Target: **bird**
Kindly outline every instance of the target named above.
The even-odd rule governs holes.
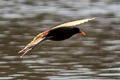
[[[47,30],[43,31],[43,32],[38,34],[38,35],[34,37],[32,41],[26,45],[23,49],[18,52],[19,53],[24,53],[19,57],[21,58],[27,53],[37,46],[38,44],[46,40],[59,41],[65,40],[69,38],[78,33],[79,33],[83,36],[87,36],[86,35],[85,31],[82,30],[75,26],[80,25],[87,22],[94,20],[96,18],[89,18],[87,19],[77,20],[69,22],[67,22],[63,24],[59,25]]]

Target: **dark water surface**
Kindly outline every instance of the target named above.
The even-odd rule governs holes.
[[[120,4],[120,0],[1,0],[0,5],[0,80],[120,80]],[[59,42],[53,41],[47,41],[42,43],[36,48],[32,51],[24,56],[23,59],[19,58],[20,54],[17,52],[34,38],[37,34],[54,26],[65,22],[80,19],[89,18],[93,18],[91,17],[96,17],[96,21],[90,22],[84,25],[78,27],[84,29],[87,33],[87,37],[83,37],[79,34],[75,35],[71,38],[67,40]]]

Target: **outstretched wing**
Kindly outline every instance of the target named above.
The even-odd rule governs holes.
[[[19,53],[23,53],[21,57],[22,58],[27,52],[31,50],[41,42],[45,40],[46,38],[47,33],[48,34],[50,30],[53,30],[57,28],[64,27],[71,27],[79,25],[87,22],[95,19],[96,18],[91,18],[89,19],[78,20],[74,21],[65,23],[52,28],[49,30],[47,30],[39,34],[27,45],[20,51],[19,52]]]
[[[46,36],[49,32],[49,30],[47,30],[39,34],[27,45],[20,51],[17,53],[23,53],[20,57],[22,58],[27,52],[31,50],[38,45],[38,44],[46,39]]]
[[[83,24],[84,23],[94,20],[96,18],[91,18],[89,19],[78,20],[74,21],[65,23],[52,28],[51,29],[51,30],[62,27],[72,27]]]

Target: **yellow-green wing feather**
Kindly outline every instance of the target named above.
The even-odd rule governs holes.
[[[65,23],[52,28],[51,29],[51,30],[62,27],[72,27],[83,24],[84,23],[88,22],[95,19],[96,18],[92,18],[88,19],[78,20],[74,21]]]

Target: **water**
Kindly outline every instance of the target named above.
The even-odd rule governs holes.
[[[120,58],[119,60],[120,52],[120,36],[119,38],[120,32],[120,10],[119,12],[120,4],[119,6],[120,0],[74,0],[76,1],[70,0],[15,0],[1,0],[0,7],[0,80],[120,80]],[[74,20],[88,18],[90,18],[95,16],[96,20],[83,25],[79,28],[85,29],[83,30],[87,32],[87,37],[83,37],[79,34],[75,35],[71,38],[67,40],[59,42],[55,41],[47,41],[42,43],[32,51],[24,56],[23,59],[19,58],[20,54],[17,52],[24,46],[31,41],[33,37],[37,35],[37,34],[54,26],[65,22]]]

